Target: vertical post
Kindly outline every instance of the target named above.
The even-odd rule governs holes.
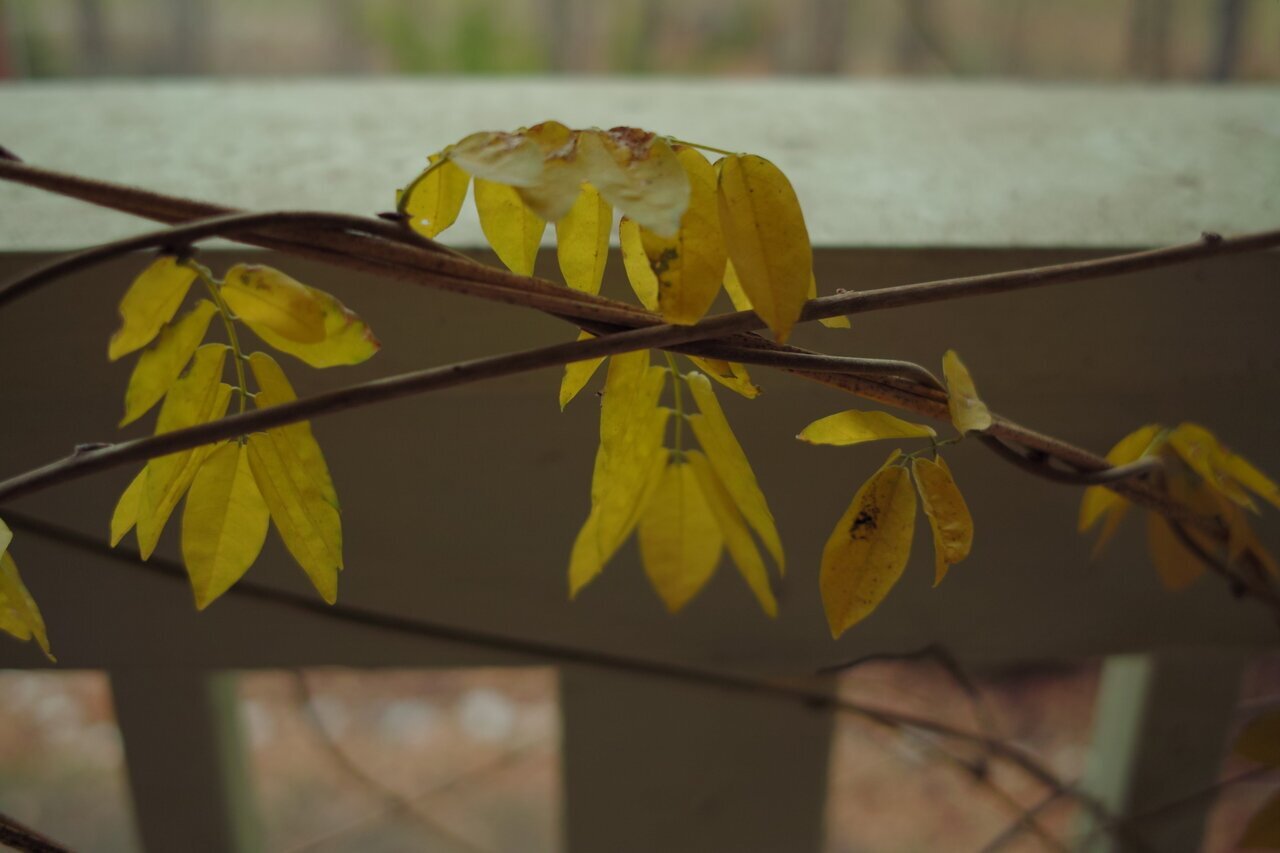
[[[776,697],[747,696],[718,689],[569,667],[561,672],[562,766],[566,815],[564,833],[567,853],[650,851],[769,850],[815,853],[821,849],[833,715]]]
[[[1119,818],[1136,817],[1212,785],[1216,781],[1237,703],[1244,658],[1240,651],[1201,650],[1151,654],[1120,655],[1106,659],[1095,714],[1093,738],[1083,786]],[[1136,820],[1127,825],[1130,835],[1162,853],[1195,853],[1200,850],[1208,809],[1212,802],[1208,799],[1146,821]],[[1092,853],[1120,853],[1125,849],[1122,838],[1088,822],[1080,849]]]
[[[117,721],[121,731],[139,837],[146,851],[182,850],[191,853],[241,853],[260,848],[236,703],[234,674],[185,669],[141,667],[111,671],[111,681]]]

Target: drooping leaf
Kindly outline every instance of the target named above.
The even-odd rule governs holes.
[[[726,263],[725,275],[723,285],[736,311],[753,310],[751,302],[744,290],[731,260]],[[822,318],[818,322],[827,328],[840,329],[850,329],[851,325],[848,316],[841,316]],[[807,300],[817,298],[817,285],[815,276],[811,273]]]
[[[1221,463],[1222,472],[1276,507],[1280,509],[1280,485],[1261,472],[1243,457],[1224,448]]]
[[[1181,423],[1168,434],[1168,443],[1190,467],[1215,489],[1241,506],[1256,510],[1254,502],[1236,480],[1226,472],[1228,454],[1212,432],[1200,425],[1192,423]]]
[[[742,289],[756,312],[781,342],[786,340],[805,303],[812,274],[812,252],[802,211],[793,189],[783,173],[773,163],[754,155],[730,155],[720,161],[718,191],[720,222],[728,255]]]
[[[119,499],[113,513],[110,524],[110,547],[115,547],[119,542],[136,524],[147,476],[145,465],[130,483]]]
[[[623,508],[621,499],[613,499],[593,505],[586,521],[575,539],[571,554],[569,572],[570,597],[574,598],[582,588],[602,572],[604,566],[630,534],[647,506],[669,460],[669,452],[660,446],[652,455],[648,468],[639,479],[638,485],[628,515],[620,514]]]
[[[253,327],[254,332],[272,348],[291,355],[316,368],[359,364],[378,352],[381,345],[366,322],[335,297],[325,291],[307,287],[323,315],[324,338],[315,343],[301,343],[282,336],[263,326]]]
[[[881,439],[898,438],[926,438],[936,436],[936,432],[929,426],[908,422],[882,411],[847,410],[817,420],[805,427],[796,438],[811,444],[845,446]]]
[[[342,565],[342,555],[333,551],[331,544],[335,538],[330,531],[341,528],[338,512],[322,495],[318,486],[301,471],[290,466],[287,454],[281,451],[281,436],[268,433],[254,433],[248,436],[246,447],[253,477],[268,508],[273,523],[290,553],[299,564],[323,599],[330,604],[336,602],[338,573]]]
[[[483,233],[500,260],[513,272],[523,275],[532,275],[537,253],[547,222],[527,207],[515,189],[510,186],[478,178],[475,182],[474,197]]]
[[[919,457],[911,462],[911,473],[915,475],[916,489],[920,494],[920,504],[929,520],[929,527],[933,535],[933,586],[940,584],[950,568],[969,555],[969,549],[973,547],[973,518],[947,463],[940,455],[937,462]]]
[[[722,549],[723,536],[692,466],[682,461],[676,461],[666,467],[638,523],[637,533],[644,569],[652,585],[671,613],[678,612],[703,588],[716,569]]]
[[[41,650],[50,661],[57,661],[51,652],[44,621],[38,607],[23,582],[11,553],[6,549],[0,555],[0,629],[21,641],[27,641],[34,637]],[[0,521],[0,527],[7,531],[6,527]]]
[[[1149,554],[1165,587],[1171,591],[1181,590],[1199,578],[1206,571],[1203,562],[1180,541],[1168,523],[1158,512],[1147,512],[1147,542]]]
[[[899,579],[908,561],[915,520],[916,496],[906,469],[893,463],[898,455],[897,451],[858,491],[826,543],[821,563],[820,584],[825,611],[833,638],[837,638],[876,609]]]
[[[429,238],[435,238],[454,223],[463,205],[470,180],[470,176],[451,160],[442,160],[440,154],[434,154],[429,157],[429,169],[414,182],[399,200],[398,209],[407,216],[407,222],[413,230]]]
[[[201,300],[196,306],[177,321],[165,327],[156,342],[139,357],[129,380],[125,396],[125,414],[118,426],[122,427],[138,419],[162,399],[180,375],[199,346],[217,309],[211,301]]]
[[[690,198],[689,181],[684,168],[669,144],[654,134],[634,128],[619,127],[606,131],[581,131],[577,138],[577,156],[583,175],[609,203],[635,222],[661,236],[671,236],[676,233]]]
[[[320,447],[313,434],[309,421],[302,421],[275,428],[272,432],[282,436],[297,458],[301,471],[315,483],[325,500],[338,509],[339,503],[329,470]],[[277,362],[266,353],[256,352],[249,355],[249,364],[259,389],[254,401],[258,408],[264,408],[297,400],[297,395]]]
[[[969,372],[954,350],[948,350],[943,356],[943,370],[948,392],[948,404],[953,424],[963,434],[973,431],[982,432],[992,425],[992,418],[988,409],[979,396]]]
[[[237,264],[228,270],[220,290],[222,298],[239,319],[260,335],[264,331],[296,343],[313,344],[324,341],[326,334],[324,309],[316,291],[278,270],[262,265]]]
[[[1280,709],[1274,709],[1260,714],[1249,721],[1240,732],[1233,745],[1234,753],[1249,760],[1280,768]]]
[[[569,212],[579,196],[579,188],[583,180],[583,174],[576,155],[576,136],[568,127],[556,121],[546,121],[526,129],[523,134],[538,145],[543,155],[542,167],[534,183],[515,187],[524,202],[537,216],[547,221],[557,222]]]
[[[573,289],[594,294],[599,294],[609,250],[609,237],[612,226],[612,208],[591,184],[582,184],[580,193],[566,215],[556,221],[557,256],[561,272],[567,284]]]
[[[781,574],[785,569],[785,557],[774,519],[745,454],[733,433],[708,380],[704,375],[694,372],[683,377],[691,391],[700,413],[689,417],[688,421],[712,467],[746,520],[755,531],[765,548],[772,556]]]
[[[1271,796],[1251,817],[1237,846],[1241,849],[1257,848],[1280,849],[1280,792]]]
[[[173,318],[197,276],[194,268],[179,261],[174,255],[163,255],[151,263],[132,283],[119,304],[122,325],[113,335],[109,344],[108,356],[112,362],[150,343],[167,323]]]
[[[538,142],[522,133],[498,132],[475,132],[447,149],[444,154],[466,172],[476,178],[516,187],[534,186],[543,170],[544,153]]]
[[[703,495],[718,525],[726,546],[739,572],[747,583],[763,611],[773,619],[777,614],[777,602],[772,590],[764,562],[740,512],[704,454],[698,451],[686,451],[685,455],[699,482]]]
[[[239,580],[256,559],[264,543],[269,523],[269,512],[252,474],[244,446],[237,441],[230,441],[221,445],[208,456],[195,475],[187,496],[183,514],[181,543],[183,558],[191,583],[197,609],[202,610]]]
[[[852,327],[848,315],[838,315],[833,317],[821,318],[818,322],[822,325],[828,328],[839,329],[848,329]],[[809,290],[807,296],[809,300],[815,299],[818,297],[816,277],[811,273]]]
[[[1114,465],[1127,465],[1159,450],[1156,440],[1163,428],[1158,424],[1148,424],[1133,431],[1117,442],[1107,453],[1107,461]],[[1093,526],[1106,513],[1125,502],[1124,498],[1104,486],[1091,486],[1084,490],[1084,496],[1080,502],[1080,519],[1077,527],[1082,534]]]
[[[601,364],[605,361],[605,357],[598,357],[572,362],[565,365],[559,393],[559,403],[562,411],[590,380]],[[592,339],[596,337],[586,332],[580,332],[577,340],[582,341]]]
[[[688,356],[693,363],[711,378],[723,386],[748,399],[753,399],[760,394],[761,389],[753,383],[745,366],[739,363],[726,361],[719,359]]]
[[[622,258],[629,283],[644,308],[653,311],[658,311],[659,293],[659,284],[645,253],[639,224],[625,216],[620,220],[619,231]]]
[[[0,553],[5,552],[13,541],[13,533],[6,523],[0,518]]]

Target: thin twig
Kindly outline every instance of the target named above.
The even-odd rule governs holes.
[[[979,853],[995,853],[1017,838],[1024,831],[1034,831],[1038,815],[1062,797],[1061,793],[1056,791],[1050,791],[1045,797],[1027,809],[1013,822],[982,847]]]
[[[72,853],[69,848],[26,826],[6,815],[0,813],[0,845],[26,853]]]
[[[1162,459],[1155,456],[1140,459],[1128,464],[1115,466],[1099,471],[1086,471],[1066,470],[1052,466],[1049,459],[1039,454],[1033,455],[1023,454],[997,437],[984,435],[980,437],[984,444],[1002,458],[1035,475],[1055,482],[1083,486],[1115,484],[1128,479],[1148,476],[1163,467]]]

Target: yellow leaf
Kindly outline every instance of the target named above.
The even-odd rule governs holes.
[[[992,425],[992,418],[988,409],[978,395],[970,374],[954,350],[948,350],[943,356],[943,371],[948,390],[948,404],[953,424],[963,434],[973,431],[982,432]]]
[[[6,552],[13,539],[13,534],[11,530],[4,521],[0,518],[0,553]]]
[[[516,189],[524,202],[537,216],[548,221],[557,222],[568,214],[578,197],[583,175],[576,154],[576,137],[570,129],[558,122],[546,121],[526,129],[523,134],[538,145],[543,155],[542,168],[532,185],[518,185]]]
[[[475,182],[474,198],[483,232],[500,260],[513,272],[523,275],[532,275],[538,249],[547,223],[527,207],[513,187],[477,178]]]
[[[638,522],[641,514],[648,505],[652,494],[660,480],[669,458],[669,452],[660,446],[650,460],[648,469],[641,478],[629,513],[622,516],[619,501],[594,504],[586,521],[575,539],[571,554],[569,572],[570,597],[574,598],[583,587],[601,573],[604,566],[630,534]]]
[[[590,380],[596,371],[605,360],[605,357],[597,357],[569,363],[565,365],[559,393],[559,403],[562,411]],[[577,340],[582,341],[592,339],[596,337],[586,332],[580,332]]]
[[[276,269],[260,265],[237,264],[227,271],[219,292],[229,308],[256,333],[269,332],[295,343],[314,344],[324,340],[326,335],[324,310],[315,291]]]
[[[665,237],[649,229],[640,227],[641,245],[658,284],[658,301],[664,320],[677,324],[694,324],[704,316],[720,290],[726,263],[726,254],[721,234],[716,196],[716,177],[714,169],[696,149],[681,146],[675,154],[687,174],[690,187],[689,201],[675,236]]]
[[[689,422],[712,467],[746,520],[755,531],[765,548],[772,556],[781,574],[785,570],[785,557],[773,517],[745,454],[733,433],[707,377],[695,372],[683,376],[699,408],[699,413],[688,418]]]
[[[804,307],[812,274],[812,252],[801,208],[789,181],[775,165],[755,155],[731,155],[720,161],[718,192],[720,222],[727,251],[742,289],[756,312],[775,334],[779,342],[785,341]]]
[[[690,465],[677,460],[666,467],[643,514],[639,518],[637,535],[644,569],[651,583],[671,614],[679,611],[703,588],[716,569],[722,549],[723,538],[715,517],[702,493],[699,481]]]
[[[1269,502],[1280,509],[1280,486],[1256,468],[1246,459],[1224,448],[1220,464],[1223,473]]]
[[[817,321],[825,327],[836,329],[848,329],[852,327],[848,316],[842,315],[832,317],[822,318]],[[807,298],[811,300],[818,297],[816,278],[811,272],[810,283]]]
[[[832,637],[837,638],[852,626],[872,613],[899,579],[909,559],[916,509],[916,496],[906,469],[893,463],[898,455],[897,451],[859,490],[827,541],[822,558],[819,584]]]
[[[197,275],[197,271],[171,255],[164,255],[152,262],[132,283],[119,304],[122,325],[113,335],[109,344],[109,359],[113,361],[150,343],[177,312]]]
[[[1157,441],[1163,429],[1157,424],[1148,424],[1127,435],[1114,445],[1105,457],[1112,466],[1128,464],[1156,452],[1159,448]],[[1126,503],[1125,499],[1114,491],[1101,486],[1092,486],[1085,489],[1079,511],[1078,530],[1083,533],[1090,529],[1103,515]]]
[[[727,362],[719,359],[688,356],[692,362],[716,382],[748,399],[753,399],[759,395],[761,389],[753,383],[745,366],[739,363]]]
[[[1192,423],[1182,423],[1170,432],[1168,439],[1169,444],[1187,464],[1211,486],[1241,506],[1256,510],[1256,505],[1244,490],[1226,471],[1228,454],[1211,431],[1202,426]]]
[[[557,254],[560,270],[567,284],[573,289],[594,294],[599,294],[609,250],[609,237],[612,226],[612,208],[591,184],[582,184],[580,193],[566,215],[556,221]]]
[[[407,222],[413,230],[429,238],[435,238],[454,223],[463,205],[470,180],[470,176],[451,160],[441,161],[441,154],[432,154],[429,159],[429,168],[411,185],[398,202],[398,209],[408,217]]]
[[[114,548],[136,523],[143,492],[146,484],[146,467],[144,466],[130,483],[119,499],[113,513],[110,524],[110,546]]]
[[[140,356],[132,372],[125,394],[125,414],[118,425],[122,427],[138,419],[163,398],[182,372],[206,334],[210,322],[217,309],[211,302],[202,299],[194,308],[177,321],[165,327],[156,343]]]
[[[747,583],[764,612],[773,619],[777,617],[777,602],[772,590],[764,562],[740,512],[704,454],[698,451],[686,451],[685,456],[698,479],[704,497],[715,518],[727,548],[739,572]]]
[[[945,461],[939,456],[936,462],[923,458],[913,460],[913,473],[923,508],[930,523],[935,552],[935,587],[940,584],[951,566],[967,557],[971,549],[974,533],[972,517]]]
[[[1205,572],[1205,566],[1178,538],[1167,522],[1158,512],[1147,512],[1147,542],[1149,554],[1165,587],[1171,591],[1179,591],[1198,579]]]
[[[472,134],[445,150],[444,154],[466,172],[478,179],[501,183],[513,187],[534,186],[543,170],[544,152],[539,144],[522,132],[479,132]]]
[[[253,433],[247,439],[248,460],[254,479],[267,506],[273,523],[290,553],[302,568],[324,600],[331,604],[336,601],[338,572],[342,563],[341,554],[333,551],[331,544],[335,538],[332,531],[341,528],[337,510],[323,498],[317,485],[301,471],[291,468],[286,454],[281,452],[281,437],[267,433]]]
[[[231,396],[231,388],[220,381],[228,348],[220,344],[208,344],[198,350],[187,373],[176,382],[164,401],[157,422],[156,434],[174,431],[221,418],[225,412]],[[169,517],[189,485],[200,465],[212,450],[214,445],[205,445],[149,460],[146,467],[146,485],[140,497],[136,524],[139,549],[143,560],[149,558]]]
[[[1241,849],[1252,848],[1280,849],[1280,793],[1272,795],[1252,816],[1237,846]]]
[[[1260,714],[1249,721],[1237,736],[1233,748],[1234,753],[1250,760],[1271,766],[1280,767],[1280,710],[1272,710]]]
[[[283,436],[286,443],[297,457],[301,471],[316,484],[325,500],[338,509],[339,503],[329,470],[320,447],[313,434],[309,421],[302,421],[276,428],[272,432]],[[278,363],[266,353],[256,352],[249,356],[249,363],[259,389],[254,400],[258,408],[264,408],[297,400],[297,396]]]
[[[889,438],[924,438],[936,436],[936,432],[930,427],[905,421],[883,411],[868,411],[848,410],[813,421],[796,437],[800,440],[813,444],[842,446]]]
[[[263,341],[276,350],[295,356],[312,367],[320,368],[361,363],[378,352],[381,345],[366,322],[335,297],[323,291],[307,287],[324,316],[324,338],[316,343],[301,343],[282,336],[265,327],[259,326],[253,330]]]
[[[642,226],[662,236],[673,236],[689,203],[690,188],[685,169],[668,143],[654,134],[634,128],[619,127],[608,131],[597,130],[580,132],[577,139],[577,158],[584,176],[611,205]]]
[[[244,447],[237,440],[222,444],[212,452],[196,473],[186,499],[182,522],[182,555],[191,583],[197,609],[202,610],[239,580],[256,559],[264,543],[269,523],[269,512],[252,474]]]
[[[644,308],[657,312],[659,304],[659,285],[657,277],[650,266],[644,248],[639,224],[625,216],[620,221],[619,230],[621,250],[624,267],[630,285]]]
[[[42,651],[50,661],[56,661],[50,650],[45,624],[36,603],[23,583],[12,555],[6,549],[0,556],[0,629],[20,640],[26,641],[34,637]]]

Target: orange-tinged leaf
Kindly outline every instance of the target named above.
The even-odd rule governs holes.
[[[599,294],[609,250],[609,237],[612,226],[612,208],[591,184],[582,184],[580,193],[566,215],[556,221],[557,254],[560,270],[567,284],[573,289],[594,294]]]
[[[992,418],[988,409],[978,395],[973,381],[967,369],[954,350],[948,350],[943,356],[943,370],[948,392],[948,404],[953,425],[963,434],[973,431],[982,432],[992,425]]]
[[[339,503],[329,470],[320,447],[313,434],[309,421],[302,421],[275,428],[272,432],[284,436],[285,442],[296,456],[301,469],[317,486],[325,500],[338,509]],[[256,352],[249,356],[249,364],[259,389],[254,401],[258,408],[264,408],[297,400],[297,395],[277,362],[266,353]]]
[[[113,335],[109,344],[109,360],[114,361],[149,344],[177,312],[198,274],[195,269],[171,255],[163,255],[151,263],[132,283],[119,304],[122,325]]]
[[[848,329],[852,327],[848,316],[844,315],[839,315],[834,317],[821,318],[818,322],[825,327],[836,329]],[[809,290],[807,296],[810,301],[818,297],[816,278],[811,273]]]
[[[559,403],[562,411],[590,380],[596,371],[605,360],[605,356],[572,362],[565,365],[559,393]],[[594,338],[590,333],[580,332],[577,340],[582,341]]]
[[[578,197],[583,178],[581,167],[576,156],[576,135],[560,122],[546,121],[524,130],[525,136],[537,143],[543,154],[542,168],[533,184],[516,186],[517,190],[525,204],[537,215],[546,221],[557,222],[568,214]]]
[[[136,420],[162,400],[188,363],[204,338],[211,320],[217,309],[211,301],[201,300],[194,308],[177,321],[165,327],[155,344],[145,351],[139,358],[130,377],[125,396],[125,414],[118,426],[122,427]]]
[[[432,154],[429,159],[429,168],[411,184],[398,201],[398,210],[407,216],[407,222],[413,230],[429,238],[435,238],[455,222],[464,202],[470,180],[470,176],[451,160],[442,160],[440,154]]]
[[[1238,755],[1253,761],[1280,768],[1280,709],[1274,709],[1260,714],[1249,721],[1240,732],[1235,741],[1233,751]]]
[[[636,222],[624,216],[620,221],[619,232],[622,258],[629,283],[644,308],[657,312],[659,305],[659,282],[651,267],[643,245],[640,227]]]
[[[136,524],[142,496],[146,483],[146,467],[144,466],[130,483],[119,499],[113,513],[110,524],[110,547],[115,547],[119,542]]]
[[[723,386],[748,399],[753,399],[760,394],[761,389],[753,383],[745,366],[739,363],[729,362],[719,359],[688,356],[692,362],[712,379]]]
[[[1105,457],[1112,466],[1129,464],[1158,451],[1161,442],[1157,442],[1163,428],[1157,424],[1148,424],[1127,435],[1114,445]],[[1085,489],[1081,504],[1078,523],[1078,532],[1086,532],[1105,514],[1126,503],[1125,499],[1115,492],[1102,486],[1092,486]]]
[[[785,557],[774,519],[745,454],[726,419],[708,379],[700,373],[694,372],[683,377],[691,391],[700,413],[689,417],[688,421],[712,467],[746,520],[755,531],[765,548],[772,556],[781,574],[785,569]]]
[[[660,477],[646,508],[638,520],[637,534],[644,569],[653,587],[671,613],[679,612],[705,585],[717,568],[723,544],[723,536],[692,466],[677,460],[668,465]]]
[[[1270,849],[1280,849],[1280,792],[1267,800],[1259,810],[1253,814],[1237,846],[1241,849],[1259,848]]]
[[[540,242],[547,222],[529,209],[513,187],[478,178],[475,182],[474,198],[482,229],[489,243],[504,265],[517,274],[532,275]]]
[[[303,343],[291,340],[261,326],[254,328],[255,333],[267,344],[278,351],[289,354],[316,368],[359,364],[378,352],[381,345],[366,322],[335,297],[324,291],[308,287],[324,317],[324,338],[317,342]]]
[[[0,629],[20,640],[26,641],[34,637],[41,650],[50,661],[56,661],[50,650],[45,624],[36,603],[22,581],[16,563],[8,549],[0,553]]]
[[[1211,486],[1241,506],[1256,510],[1255,504],[1246,492],[1225,470],[1228,452],[1223,448],[1213,433],[1203,426],[1192,423],[1181,423],[1170,432],[1168,438],[1169,444],[1187,464]]]
[[[446,149],[444,154],[466,172],[476,178],[515,187],[534,186],[543,170],[544,151],[537,141],[520,132],[512,133],[499,131],[474,133]]]
[[[936,462],[922,457],[913,460],[912,469],[921,504],[930,523],[935,553],[935,587],[941,583],[951,566],[967,557],[971,549],[974,533],[972,517],[945,461],[939,456]]]
[[[323,341],[326,335],[324,309],[314,290],[276,269],[260,265],[238,264],[227,271],[220,290],[221,297],[236,316],[257,333],[267,332],[296,343],[313,344]]]
[[[244,446],[237,441],[229,441],[217,447],[202,464],[195,476],[188,492],[183,513],[181,545],[184,563],[190,579],[197,609],[203,610],[239,580],[256,559],[264,543],[269,523],[269,512],[252,474]]]
[[[842,446],[889,438],[926,438],[936,436],[936,431],[925,425],[908,422],[882,411],[847,410],[817,420],[805,427],[796,438],[811,444]]]
[[[916,494],[906,469],[893,463],[898,455],[897,451],[859,490],[827,541],[822,557],[820,584],[825,611],[833,638],[837,638],[876,609],[899,579],[908,561],[915,521]]]
[[[608,131],[581,131],[577,138],[577,158],[584,176],[611,205],[639,224],[661,236],[673,236],[689,203],[690,185],[684,168],[669,143],[654,134],[633,128],[618,127]]]
[[[778,606],[772,590],[764,562],[740,512],[704,454],[698,451],[686,451],[685,456],[698,479],[702,492],[724,538],[724,543],[739,572],[747,583],[763,611],[771,618],[776,618]]]
[[[323,599],[330,604],[336,602],[338,573],[342,564],[342,557],[332,549],[333,535],[331,531],[340,526],[337,510],[323,497],[317,485],[301,472],[290,466],[287,455],[281,452],[279,436],[268,433],[255,433],[248,436],[246,447],[253,477],[268,508],[273,523],[290,553],[299,564]]]
[[[781,342],[786,340],[806,301],[812,272],[812,252],[801,208],[789,181],[773,163],[754,155],[731,155],[720,161],[718,191],[719,217],[727,253],[742,289],[756,312]]]
[[[1204,574],[1204,564],[1179,539],[1163,516],[1155,512],[1147,512],[1147,550],[1165,588],[1173,592],[1186,588]]]

